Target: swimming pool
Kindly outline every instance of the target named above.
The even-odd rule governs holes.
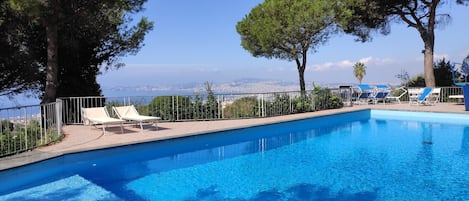
[[[0,172],[0,200],[68,200],[274,200],[469,200],[469,115],[455,114],[365,110],[302,120],[176,139],[67,155],[35,164]]]

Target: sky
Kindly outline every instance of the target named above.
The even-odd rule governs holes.
[[[126,56],[120,60],[127,65],[121,69],[104,72],[97,78],[103,89],[121,86],[136,86],[143,85],[156,86],[179,85],[189,83],[225,83],[243,79],[256,79],[298,82],[298,74],[295,62],[276,59],[256,58],[242,48],[240,37],[236,30],[236,24],[244,18],[262,0],[241,0],[237,1],[221,0],[200,0],[196,1],[178,0],[150,0],[143,6],[147,9],[140,14],[155,22],[154,29],[147,34],[142,49],[135,55]],[[364,62],[367,68],[363,83],[397,83],[401,82],[395,76],[404,70],[413,76],[423,72],[423,43],[416,30],[408,27],[402,23],[394,23],[391,28],[391,34],[384,36],[377,33],[373,35],[373,41],[364,43],[356,42],[353,36],[339,34],[331,37],[327,43],[317,48],[316,52],[311,51],[308,55],[307,68],[305,74],[307,89],[311,88],[313,82],[322,84],[333,83],[358,83],[353,74],[353,65],[357,62]],[[454,3],[449,3],[441,9],[439,13],[449,13],[453,19],[447,25],[436,30],[435,53],[435,61],[445,58],[453,62],[461,62],[469,53],[469,6],[461,6]],[[141,16],[135,16],[137,20]]]

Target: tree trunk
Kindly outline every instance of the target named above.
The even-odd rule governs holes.
[[[424,73],[425,83],[427,87],[434,87],[436,86],[434,72],[433,64],[434,56],[433,48],[434,46],[433,42],[429,41],[424,41],[425,45],[424,56]]]
[[[303,55],[303,60],[302,64],[299,60],[300,59],[295,59],[296,62],[299,75],[300,89],[301,93],[304,94],[305,94],[306,89],[305,84],[304,75],[306,63],[306,57],[307,56]]]
[[[41,103],[47,103],[54,102],[56,98],[58,82],[57,76],[58,72],[58,31],[57,11],[55,13],[47,18],[44,22],[45,22],[47,41],[47,58],[46,77],[46,81],[43,99]],[[55,10],[58,6],[56,1],[52,1],[52,6]]]
[[[427,25],[425,32],[423,28],[420,30],[421,37],[424,43],[424,73],[425,83],[427,87],[436,87],[433,65],[434,59],[434,44],[435,38],[434,31],[435,25],[436,11],[437,7],[441,0],[432,0],[429,6],[429,10],[428,21]]]
[[[301,67],[298,72],[299,72],[299,75],[300,89],[303,94],[306,90],[305,85],[304,74],[305,68],[303,67]]]

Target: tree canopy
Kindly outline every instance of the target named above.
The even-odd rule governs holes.
[[[256,57],[277,58],[296,62],[298,72],[301,91],[305,91],[304,73],[306,68],[307,54],[309,50],[315,51],[317,47],[327,41],[330,35],[336,31],[333,20],[334,16],[334,5],[332,1],[324,0],[318,0],[314,1],[308,0],[267,0],[257,6],[237,24],[236,28],[241,37],[241,46]]]
[[[0,38],[0,44],[12,50],[8,54],[15,55],[27,55],[27,62],[21,61],[22,57],[11,57],[7,58],[2,55],[0,66],[6,69],[7,75],[0,78],[0,83],[11,82],[11,78],[15,77],[14,70],[22,63],[25,67],[22,72],[34,72],[36,76],[25,75],[25,88],[17,83],[6,88],[0,88],[0,92],[13,94],[32,89],[31,85],[43,92],[43,102],[54,101],[56,97],[65,96],[100,95],[101,91],[96,79],[101,69],[117,68],[123,66],[119,61],[120,57],[135,53],[141,48],[145,34],[154,26],[143,16],[134,26],[132,15],[143,10],[143,4],[146,0],[124,0],[116,1],[106,0],[102,1],[94,0],[81,1],[77,0],[66,1],[62,0],[39,1],[11,0],[1,3],[2,15],[0,21],[0,29],[7,31],[0,34],[23,32],[19,34],[10,34],[10,38],[15,38],[16,42],[6,37]],[[52,25],[52,33],[55,28],[58,34],[50,34]],[[55,44],[51,44],[50,40],[55,37]],[[54,55],[56,60],[55,68],[53,63]],[[48,93],[52,86],[54,93]],[[12,20],[16,23],[6,23]],[[7,59],[12,60],[7,64]]]
[[[354,71],[353,71],[355,76],[361,85],[362,81],[362,80],[366,74],[366,68],[365,64],[361,62],[357,62],[353,67]]]
[[[101,90],[99,85],[96,81],[96,77],[100,72],[100,66],[105,70],[122,67],[125,64],[119,63],[118,59],[123,56],[137,53],[142,45],[145,34],[152,28],[153,24],[143,17],[134,27],[126,28],[127,24],[131,23],[131,18],[123,14],[123,9],[127,9],[131,13],[141,11],[143,5],[134,6],[114,4],[112,9],[110,7],[108,12],[102,12],[109,5],[105,3],[100,4],[97,2],[89,1],[82,4],[64,6],[64,12],[67,12],[70,17],[65,21],[63,28],[59,28],[59,50],[60,54],[59,59],[59,73],[57,93],[57,97],[101,95]],[[78,7],[87,8],[89,9],[77,9]],[[117,13],[113,14],[107,14],[112,11]],[[88,83],[84,86],[82,83]]]
[[[424,55],[424,74],[426,86],[434,87],[436,85],[433,67],[435,35],[434,32],[436,27],[448,22],[451,15],[437,12],[444,3],[451,1],[433,0],[398,0],[394,1],[380,0],[358,0],[357,6],[349,5],[354,15],[352,15],[353,20],[347,22],[351,22],[345,25],[344,31],[369,38],[370,30],[377,29],[384,33],[390,33],[389,24],[393,22],[402,22],[408,26],[415,29],[419,34],[424,44],[422,52]],[[469,0],[456,0],[456,4],[462,4],[467,5]],[[356,2],[354,1],[345,1],[348,2]]]
[[[28,22],[28,17],[12,11],[6,1],[0,3],[0,51],[0,95],[12,95],[20,93],[24,91],[29,91],[38,92],[40,89],[40,81],[43,74],[41,73],[42,65],[38,60],[43,60],[46,54],[38,50],[45,44],[38,38],[44,38],[43,32],[40,31],[38,27]]]

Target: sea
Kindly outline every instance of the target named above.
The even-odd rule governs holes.
[[[134,90],[128,89],[130,90],[103,90],[103,96],[108,97],[112,97],[135,96],[154,96],[175,95],[192,95],[196,93],[195,91],[187,90],[162,90],[154,91]],[[13,96],[9,97],[5,96],[0,96],[0,109],[5,108],[10,108],[26,106],[40,105],[40,98],[25,94],[21,94]]]
[[[109,87],[102,87],[103,96],[111,98],[114,97],[142,96],[188,95],[205,94],[206,91],[203,83],[190,83],[179,86],[163,86],[158,87],[148,86],[131,86]],[[267,80],[245,79],[227,83],[218,83],[212,84],[212,91],[216,94],[256,93],[275,92],[290,91],[294,91],[298,90],[298,83],[294,82],[273,81]],[[40,99],[30,94],[21,94],[10,97],[4,96],[0,96],[0,109],[36,105],[40,105]],[[344,83],[314,83],[316,85],[333,88],[342,85]],[[312,86],[308,85],[306,90],[310,90]]]

